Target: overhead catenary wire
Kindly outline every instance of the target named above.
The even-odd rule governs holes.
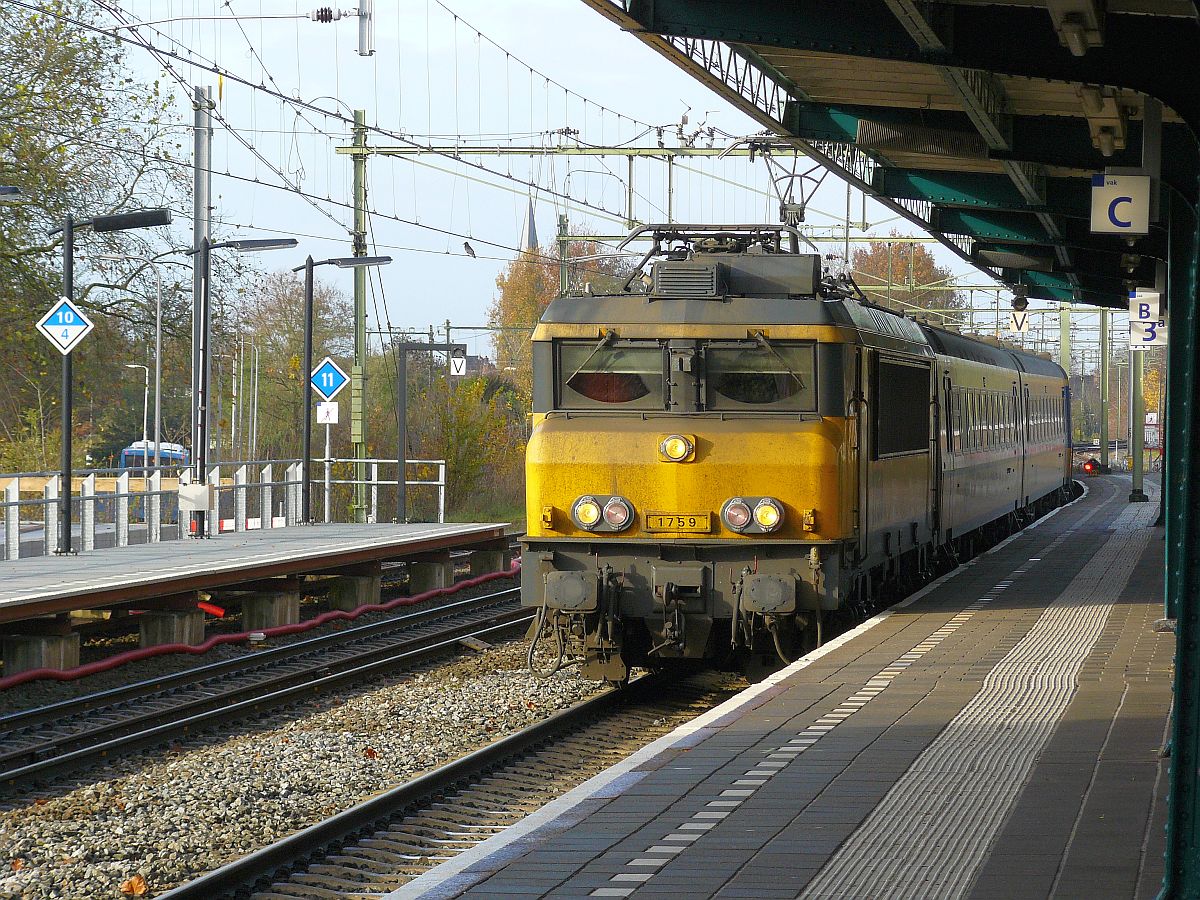
[[[245,129],[236,127],[223,115],[218,115],[219,122],[253,155],[256,166],[260,164],[272,171],[282,184],[276,185],[256,177],[248,179],[230,172],[222,173],[228,177],[298,194],[330,221],[336,223],[343,228],[347,227],[333,213],[351,209],[349,204],[334,200],[329,195],[330,191],[328,187],[324,198],[319,197],[315,191],[301,189],[301,183],[305,180],[302,161],[289,173],[287,165],[275,166],[264,154],[250,135],[254,133],[267,133],[269,129]],[[320,107],[314,102],[308,103],[286,95],[279,88],[278,82],[267,72],[260,53],[255,49],[244,28],[239,24],[239,29],[250,48],[252,56],[258,63],[266,80],[272,84],[272,88],[254,84],[251,79],[239,76],[214,62],[204,68],[273,98],[283,106],[290,107],[296,116],[312,128],[315,141],[320,134],[329,140],[339,140],[341,133],[333,134],[317,125],[307,114],[317,115],[335,120],[340,124],[350,124],[351,120],[339,113]],[[548,186],[541,177],[525,181],[510,177],[487,166],[477,165],[474,167],[489,175],[517,182],[523,190],[478,179],[479,183],[515,194],[527,196],[531,193],[545,191],[569,204],[573,203],[584,207],[593,214],[606,216],[614,221],[623,221],[624,216],[590,203],[586,196],[582,201],[569,193],[567,180],[563,178],[564,189],[560,194],[555,174],[551,172],[551,179]],[[480,243],[507,250],[517,249],[502,242],[490,241],[475,237],[472,233],[473,229],[469,220],[465,236],[459,228],[439,228],[427,224],[416,217],[410,218],[394,213],[390,214],[378,209],[373,209],[371,214],[400,223],[455,237],[470,237]],[[533,99],[535,75],[547,84],[553,84],[564,91],[564,107],[568,106],[568,97],[577,97],[584,104],[585,114],[589,103],[602,110],[606,109],[537,72],[518,58],[514,57],[485,35],[474,28],[476,42],[488,41],[505,53],[506,77],[508,67],[515,62],[530,70],[531,108]],[[161,53],[186,65],[199,65],[195,61],[155,46],[148,41],[130,40],[124,35],[119,35],[115,38],[140,47],[152,53]],[[473,164],[460,158],[455,158],[455,166],[459,171],[455,172],[425,163],[416,163],[459,179],[472,178],[462,169]],[[413,146],[422,146],[420,142],[411,139],[412,135],[398,135],[388,129],[377,126],[369,129],[376,133],[398,138]],[[643,133],[654,128],[629,117],[616,113],[618,120],[624,120],[643,126]],[[166,63],[166,67],[183,87],[183,79]],[[112,14],[112,7],[97,0],[99,6]],[[638,199],[651,206],[646,196],[639,190]],[[32,9],[36,8],[20,0],[14,0],[16,4]],[[453,16],[453,12],[443,2],[436,3]],[[320,208],[322,203],[335,207],[333,212]],[[583,184],[585,195],[587,191],[587,179],[576,179]],[[188,47],[187,53],[194,57],[199,56]],[[105,29],[93,28],[97,32],[109,34]],[[224,5],[232,11],[232,4],[227,0]],[[482,132],[482,120],[477,123],[477,129]],[[294,127],[291,132],[296,135],[302,132]],[[290,129],[276,129],[281,135]],[[439,252],[435,250],[423,250],[420,252]],[[446,251],[445,255],[460,255]],[[471,27],[468,23],[462,20],[465,27]],[[148,29],[160,34],[158,29]],[[551,134],[542,130],[541,135]],[[550,98],[547,94],[547,110]],[[432,133],[432,121],[428,126]],[[568,166],[568,177],[572,174]],[[82,22],[85,27],[93,27]],[[174,44],[178,42],[168,37]],[[547,124],[550,115],[547,111]],[[600,115],[602,124],[605,118]],[[600,203],[605,202],[602,195]],[[679,165],[680,170],[687,168]]]
[[[15,5],[44,14],[145,50],[150,53],[168,73],[186,89],[188,85],[166,60],[171,59],[186,65],[197,67],[223,78],[272,97],[280,102],[337,120],[344,125],[353,127],[353,119],[261,84],[257,84],[209,59],[201,57],[188,48],[188,52],[202,60],[198,62],[156,45],[144,39],[117,34],[66,14],[45,10],[26,0],[11,0]],[[406,134],[376,125],[368,125],[367,130],[414,147],[423,148],[427,147]],[[536,187],[531,181],[524,181],[497,171],[485,165],[460,159],[460,163],[505,179],[517,181],[527,189]],[[115,10],[103,0],[91,1],[123,23],[128,23],[127,14],[119,8]],[[271,163],[245,140],[238,139],[265,167],[275,170]],[[588,206],[596,212],[601,212],[615,217],[617,212]],[[173,43],[179,42],[151,26],[151,29]],[[549,193],[558,193],[553,187],[537,186]],[[229,124],[222,115],[219,120],[223,128]],[[431,121],[426,128],[432,133]],[[533,86],[531,82],[531,108]],[[578,202],[576,198],[564,198]]]
[[[260,65],[275,87],[268,89],[265,85],[252,83],[249,79],[243,78],[219,65],[215,61],[207,60],[203,67],[231,80],[239,83],[256,91],[262,92],[272,97],[281,103],[291,106],[297,110],[297,114],[318,133],[335,140],[335,136],[319,128],[306,117],[302,115],[305,110],[329,118],[333,118],[345,125],[352,125],[352,120],[340,114],[318,106],[313,102],[306,102],[284,94],[279,88],[278,82],[265,71],[265,66],[261,65],[261,55],[254,51]],[[219,116],[221,124],[245,147],[251,152],[255,159],[255,165],[261,163],[276,174],[291,189],[310,199],[315,196],[303,191],[295,190],[298,186],[282,172],[268,161],[253,143],[243,138],[240,132],[245,130],[235,128],[223,116]],[[527,194],[544,190],[552,195],[560,194],[552,181],[550,188],[537,183],[537,179],[532,177],[523,181],[507,174],[478,163],[473,163],[460,157],[455,157],[456,167],[471,166],[488,174],[504,179],[517,181],[524,190],[520,193]],[[165,55],[189,65],[200,65],[192,60],[183,58],[179,55],[160,47],[156,47],[147,41],[139,39],[129,39],[122,35],[115,35],[116,38],[140,47],[156,55],[156,59],[183,85],[182,79],[160,56]],[[574,202],[588,210],[590,214],[600,215],[609,218],[614,221],[621,221],[625,218],[617,211],[611,210],[568,195],[564,189],[560,199],[569,202]],[[506,56],[506,67],[510,60],[514,59],[531,72],[530,97],[532,107],[533,74],[537,74],[548,84],[553,84],[574,96],[579,97],[584,101],[591,103],[598,108],[611,113],[612,111],[571,91],[529,66],[518,58],[514,57],[505,50]],[[368,129],[401,141],[415,147],[425,147],[421,143],[413,140],[406,136],[378,126],[372,127]],[[57,14],[59,18],[74,22],[98,32],[108,34],[105,30],[78,20],[73,20],[68,16]],[[616,113],[617,117],[644,126],[642,134],[655,128],[623,114]],[[450,173],[445,170],[427,163],[421,163],[414,160],[414,165],[423,165],[442,172],[460,177],[468,177],[460,171],[456,173]],[[406,219],[400,216],[390,216],[400,221],[405,221],[418,227],[428,227],[417,219]],[[501,50],[500,46],[475,28],[477,38],[488,41]],[[93,0],[102,8],[115,15],[111,7],[107,5],[101,0]],[[479,182],[493,188],[499,188],[503,189],[501,185],[486,181]],[[13,0],[19,5],[32,9],[35,8],[22,0]],[[328,212],[316,207],[326,217],[333,218]],[[168,40],[177,43],[174,39],[167,35],[162,35]],[[453,15],[451,11],[444,4],[438,3],[444,8]],[[199,56],[188,48],[188,52],[194,55]],[[156,29],[150,29],[157,33],[163,34]],[[265,183],[256,178],[256,183]],[[414,189],[416,183],[414,170]],[[472,230],[468,226],[468,234]]]

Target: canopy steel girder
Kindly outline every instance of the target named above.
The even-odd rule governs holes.
[[[1112,239],[1094,236],[1069,224],[1065,226],[1062,219],[1082,219],[1090,216],[1090,178],[1043,178],[1037,189],[1045,197],[1042,207],[1032,208],[1011,176],[946,169],[911,170],[881,165],[874,170],[873,187],[889,197],[925,200],[935,207],[929,223],[942,233],[969,235],[977,239],[1032,241],[1050,246],[1061,269],[1075,270],[1069,254],[1074,246],[1108,246]],[[965,128],[967,122],[961,114],[951,112],[792,101],[786,104],[782,124],[802,137],[851,142],[857,138],[862,120],[931,128],[952,146],[954,132],[974,138]],[[1032,220],[1026,223],[1010,216],[997,227],[1011,226],[1014,234],[971,228],[962,215],[941,213],[953,206],[969,206],[977,209],[1024,214]],[[1058,117],[1041,117],[1037,120],[1049,133],[1043,143],[1063,146],[1070,126]],[[1185,126],[1175,126],[1171,130],[1173,150],[1182,151],[1187,134]],[[1036,129],[1025,127],[1029,120],[1023,117],[1014,121],[1014,132],[1030,138]],[[991,153],[977,140],[966,148],[978,154]],[[1126,295],[1122,288],[1109,302],[1116,304]],[[1096,155],[1089,141],[1080,155]],[[914,179],[906,174],[913,171],[922,173]],[[1186,159],[1186,152],[1172,157]],[[929,158],[931,165],[940,160]],[[1165,260],[1165,244],[1161,256]]]
[[[942,48],[921,48],[901,21],[887,0],[753,0],[583,0],[766,126],[783,132],[786,101],[814,100],[770,63],[771,48],[989,72],[993,76],[1048,80],[1077,87],[1103,86],[1157,98],[1177,115],[1183,124],[1165,123],[1162,136],[1163,230],[1134,240],[1124,251],[1167,259],[1166,294],[1170,337],[1165,491],[1168,613],[1177,616],[1177,649],[1166,867],[1162,898],[1200,897],[1200,553],[1188,551],[1200,544],[1200,498],[1193,487],[1200,475],[1200,370],[1200,225],[1195,214],[1200,188],[1200,81],[1189,68],[1200,43],[1200,2],[1174,7],[1171,15],[1149,3],[1131,15],[1108,6],[1103,34],[1088,37],[1079,57],[1069,49],[1046,6],[940,2],[920,6],[922,24],[910,15],[908,25],[928,30]],[[984,159],[1094,172],[1105,166],[1141,167],[1140,122],[1128,120],[1125,147],[1104,158],[1096,152],[1085,118],[1046,114],[1012,116],[1010,150],[987,146],[973,121],[971,137],[985,146]],[[875,169],[890,163],[885,154],[866,152],[847,140],[844,120],[842,144],[801,135],[796,141],[860,189],[872,181]],[[1096,257],[1073,253],[1076,272],[1111,277],[1110,261],[1122,246],[1078,233],[1047,209],[1053,226],[1065,224],[1065,245],[1085,248]],[[935,207],[932,201],[884,198],[880,201],[924,227]],[[1047,286],[1040,289],[1059,299],[1092,299],[1091,291]],[[964,258],[970,257],[971,238],[934,232]],[[971,120],[966,106],[957,116],[964,126]],[[909,115],[933,118],[938,111],[922,110]]]
[[[1094,148],[1083,120],[1060,116],[1013,116],[1011,148],[1006,150],[990,148],[971,130],[969,118],[959,111],[923,109],[919,110],[845,103],[817,103],[810,101],[792,101],[787,104],[780,124],[803,139],[855,143],[863,121],[913,128],[931,129],[933,135],[960,152],[957,157],[948,150],[943,158],[946,167],[953,167],[957,158],[993,161],[1031,167],[1025,176],[1026,180],[1049,167],[1078,170],[1084,176],[1106,166],[1141,167],[1142,123],[1138,121],[1129,122],[1129,145],[1105,158]],[[1186,125],[1166,122],[1163,127],[1162,180],[1194,202],[1197,188],[1187,159],[1195,153],[1195,141]],[[930,158],[931,168],[937,160]]]
[[[1077,278],[1077,282],[1073,282],[1066,273],[1054,272],[1044,272],[1027,269],[1020,270],[1005,270],[1006,276],[1011,277],[1032,288],[1042,288],[1065,291],[1070,299],[1074,290],[1080,290],[1081,296],[1072,298],[1078,301],[1086,300],[1094,305],[1099,305],[1119,309],[1128,309],[1128,302],[1113,301],[1109,302],[1114,295],[1119,296],[1122,289],[1120,279],[1089,275]]]
[[[1153,285],[1157,258],[1140,254],[1129,254],[1126,247],[1112,247],[1103,249],[1072,245],[1072,264],[1074,273],[1121,272],[1119,279],[1127,278],[1142,285]],[[983,262],[1007,270],[1018,269],[1041,271],[1062,271],[1051,246],[1028,244],[1014,244],[977,239],[973,250],[977,255],[996,254],[1004,256],[1022,256],[1028,258],[1020,265],[1003,261]],[[1121,296],[1117,303],[1123,309],[1126,304],[1124,284],[1119,286]]]
[[[798,49],[815,52],[981,70],[997,74],[1044,78],[1085,84],[1114,85],[1113,72],[1121,73],[1120,85],[1157,97],[1191,123],[1200,115],[1200,97],[1191,78],[1181,77],[1179,63],[1193,59],[1199,36],[1195,18],[1178,17],[1165,29],[1161,16],[1109,14],[1108,43],[1076,58],[1062,48],[1043,7],[975,4],[937,4],[943,14],[935,27],[944,49],[920,49],[883,0],[857,0],[850,16],[843,0],[758,0],[754,3],[737,0],[628,0],[628,15],[636,29],[658,35]]]
[[[1050,212],[1059,215],[1083,219],[1090,217],[1090,184],[1081,178],[1044,178],[1040,186],[1042,194],[1041,203],[1031,203],[1009,176],[933,169],[913,169],[882,166],[876,171],[873,184],[878,191],[892,197],[925,200],[938,205],[988,208],[996,210]]]
[[[1005,89],[999,78],[990,72],[950,66],[936,66],[936,70],[957,97],[971,123],[990,150],[1012,151],[1012,128]],[[920,49],[928,52],[943,53],[947,49],[933,24],[924,16],[923,7],[912,0],[884,0]],[[1046,205],[1044,168],[1037,164],[1016,160],[1007,160],[1001,163],[1005,174],[1027,203],[1037,206]],[[1051,238],[1060,238],[1055,224],[1048,214],[1038,213],[1039,220]],[[1072,265],[1067,249],[1056,243],[1054,253],[1064,268]],[[1073,286],[1079,286],[1079,279],[1073,275],[1068,278]]]
[[[682,46],[694,63],[698,45],[719,37],[740,41],[731,49],[765,72],[771,71],[770,63],[739,42],[748,41],[768,46],[808,48],[815,51],[929,63],[946,77],[947,37],[957,40],[959,7],[939,6],[945,21],[916,20],[917,9],[895,0],[876,0],[855,5],[854,23],[843,21],[836,13],[845,11],[826,0],[796,4],[769,2],[746,4],[715,0],[698,5],[688,0],[628,0],[629,16],[634,22],[658,32],[655,38]],[[1027,117],[1016,117],[1012,122],[1014,137],[1008,142],[1013,149],[1004,149],[1002,128],[1007,122],[998,110],[996,94],[982,76],[965,86],[962,78],[949,73],[948,81],[964,101],[965,114],[925,109],[913,112],[887,108],[872,110],[885,121],[918,114],[923,121],[958,118],[958,127],[978,140],[980,155],[997,159],[1018,188],[1032,198],[1038,196],[1038,179],[1043,163],[1022,150],[1022,136],[1028,136]],[[787,109],[779,118],[786,129],[807,141],[854,142],[858,124],[843,114],[851,109],[833,110],[824,124],[827,130],[794,128]],[[1082,154],[1070,162],[1053,160],[1060,164],[1093,170],[1101,165],[1086,128],[1066,118],[1043,116],[1055,131],[1074,130],[1086,143]],[[1164,179],[1194,196],[1190,174],[1171,172],[1171,162],[1180,158],[1164,146]],[[923,42],[918,54],[904,46],[897,29]],[[880,21],[872,14],[899,7],[900,22]],[[689,12],[703,24],[703,29],[689,23],[669,30],[663,23],[685,21]],[[1061,265],[1070,268],[1069,251],[1058,245],[1054,251]],[[1043,229],[1055,236],[1055,221],[1046,215],[1039,215]],[[966,250],[970,247],[949,234],[941,234],[945,241]],[[1125,160],[1103,160],[1110,164],[1140,164],[1140,156]],[[1061,149],[1063,135],[1056,134],[1046,145]],[[788,94],[807,100],[800,88],[792,84]],[[736,31],[726,31],[725,15],[736,22]],[[992,115],[992,127],[980,124],[985,113]],[[1033,17],[1027,27],[1046,24],[1044,20]],[[776,71],[775,80],[784,86],[790,82]],[[598,0],[584,0],[594,6],[605,5]],[[725,65],[722,70],[737,70],[737,65]],[[807,107],[811,113],[820,105],[809,103]],[[1136,135],[1130,135],[1130,146],[1136,146]],[[711,50],[702,54],[705,59],[713,58]],[[1147,32],[1141,31],[1138,38],[1145,39]],[[642,14],[649,11],[650,21]],[[887,162],[877,153],[878,161]]]

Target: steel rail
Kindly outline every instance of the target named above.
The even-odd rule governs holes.
[[[0,715],[0,734],[9,733],[98,709],[148,698],[153,695],[196,686],[201,681],[276,664],[341,644],[385,635],[391,631],[410,627],[451,615],[519,597],[520,588],[511,588],[499,592],[407,613],[385,620],[358,626],[256,652],[252,657],[241,656],[204,665],[27,710]],[[0,754],[0,766],[5,757]]]
[[[608,690],[434,770],[382,793],[312,826],[160,895],[163,900],[206,900],[253,888],[256,883],[300,862],[381,822],[398,816],[407,809],[460,783],[474,778],[548,741],[621,703],[625,703],[652,689],[660,680],[659,676],[648,675],[631,682],[625,690]]]
[[[206,697],[188,704],[96,729],[52,744],[62,746],[87,741],[84,746],[0,772],[0,791],[8,794],[29,788],[31,781],[41,781],[123,754],[155,747],[218,725],[257,716],[355,681],[372,678],[440,654],[459,646],[463,639],[497,637],[532,618],[532,612],[519,607],[498,614],[481,623],[469,623],[386,648],[376,648],[363,655],[371,660],[362,664],[360,656],[344,661],[361,663],[334,673],[325,665],[320,676],[313,678],[313,672],[290,673],[282,679],[254,684],[214,697]],[[140,729],[96,742],[95,738],[133,727]],[[20,756],[36,756],[39,748],[31,748]],[[232,697],[250,694],[243,699],[230,702]]]

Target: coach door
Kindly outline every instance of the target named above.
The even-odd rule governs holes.
[[[951,378],[948,372],[942,376],[941,392],[935,392],[939,399],[934,412],[935,458],[932,471],[934,506],[933,513],[933,527],[936,544],[943,540],[942,530],[945,522],[953,521],[950,505],[953,494],[945,489],[951,478],[949,470],[953,468],[954,437],[953,424],[953,395]]]
[[[870,460],[868,471],[869,528],[874,540],[881,540],[885,556],[899,555],[927,542],[933,527],[931,508],[933,428],[934,388],[936,384],[929,359],[890,355],[876,351],[871,353],[870,392],[868,400],[870,415]]]
[[[1013,382],[1012,393],[1012,420],[1011,424],[1014,431],[1013,447],[1015,448],[1015,457],[1014,464],[1017,470],[1017,509],[1027,504],[1026,472],[1024,463],[1025,455],[1024,440],[1025,442],[1024,411],[1021,404],[1021,387],[1019,380]]]

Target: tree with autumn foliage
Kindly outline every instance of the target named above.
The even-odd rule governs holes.
[[[953,285],[953,274],[948,268],[937,265],[933,255],[924,244],[899,240],[908,237],[893,230],[890,236],[897,241],[876,241],[864,247],[858,247],[852,253],[852,270],[855,280],[870,301],[902,312],[914,309],[957,309],[966,307],[966,299],[961,291],[947,289]]]
[[[35,7],[0,2],[0,176],[0,184],[21,189],[20,202],[0,206],[0,332],[5,335],[4,365],[0,366],[0,470],[39,470],[58,465],[60,355],[31,327],[61,293],[61,235],[49,235],[69,212],[82,219],[144,206],[180,206],[187,189],[187,173],[177,162],[189,133],[173,113],[173,101],[159,83],[143,84],[129,69],[124,45],[105,31],[111,23],[97,5],[83,0],[44,0]],[[88,452],[102,453],[99,435],[119,432],[118,447],[141,435],[142,381],[116,362],[152,363],[156,292],[146,267],[100,257],[100,253],[162,256],[163,292],[165,418],[169,432],[176,419],[170,397],[178,381],[173,361],[191,359],[186,347],[180,351],[177,336],[190,332],[179,283],[187,277],[183,261],[166,258],[165,251],[183,242],[168,229],[158,228],[126,232],[79,231],[76,240],[74,298],[95,322],[95,333],[71,355],[75,378],[75,465],[82,465]]]
[[[492,328],[497,367],[504,376],[515,385],[519,395],[527,402],[532,396],[532,371],[531,338],[536,325],[549,303],[559,295],[561,268],[558,258],[534,250],[523,252],[506,266],[496,280],[498,293],[489,310],[489,324]],[[618,292],[630,269],[629,264],[618,257],[604,257],[607,248],[590,239],[570,242],[567,248],[567,294],[589,292],[597,294]]]

